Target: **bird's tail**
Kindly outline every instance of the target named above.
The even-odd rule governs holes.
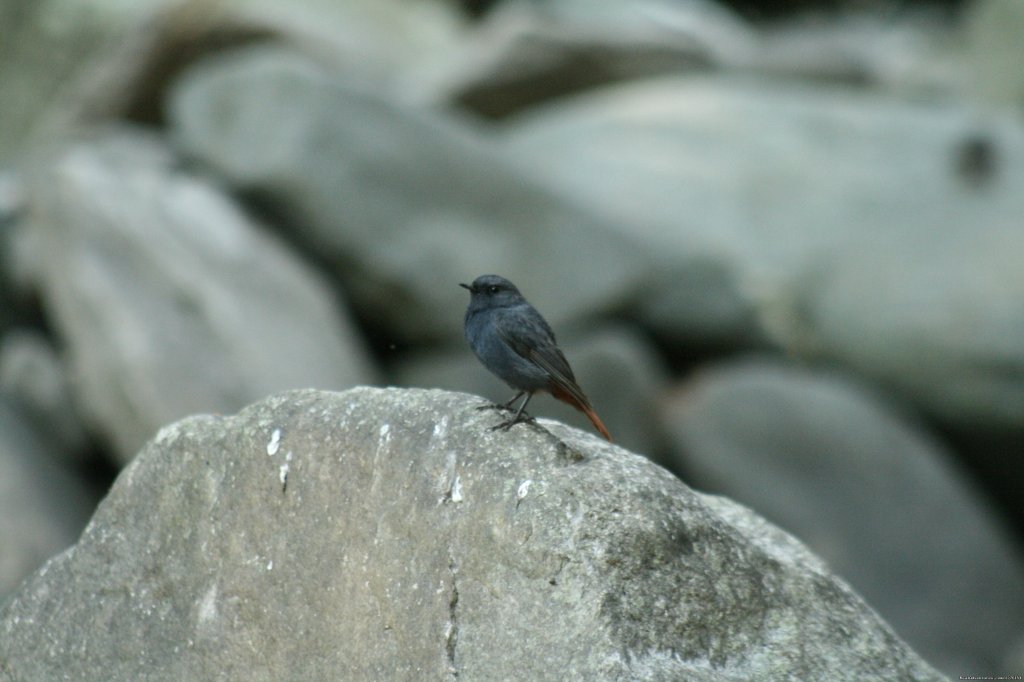
[[[576,389],[580,395],[578,396],[556,384],[551,387],[551,394],[557,399],[571,405],[585,414],[599,433],[608,441],[612,443],[612,437],[603,423],[577,386]],[[583,400],[579,399],[582,395]]]
[[[586,415],[593,425],[601,434],[604,438],[610,442],[612,442],[611,436],[607,429],[594,410],[588,406],[584,406],[579,409]]]

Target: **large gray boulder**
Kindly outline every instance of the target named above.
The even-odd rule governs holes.
[[[67,351],[76,403],[93,428],[111,440],[121,460],[127,460],[161,425],[199,411],[232,412],[269,393],[297,387],[341,388],[374,381],[375,373],[361,342],[336,297],[317,273],[212,185],[179,169],[175,156],[154,137],[121,130],[73,146],[39,167],[29,182],[30,217],[39,290]]]
[[[232,417],[200,415],[164,428],[120,476],[76,546],[47,563],[0,612],[0,672],[16,679],[211,679],[222,675],[237,679],[694,679],[940,680],[940,676],[912,652],[869,607],[800,543],[735,503],[696,492],[645,459],[552,421],[491,433],[489,416],[474,410],[480,398],[438,391],[357,388],[344,393],[292,392],[267,399]]]

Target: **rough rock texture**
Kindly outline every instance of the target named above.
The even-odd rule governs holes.
[[[167,427],[126,468],[75,547],[51,561],[0,612],[0,671],[14,678],[137,679],[147,676],[168,679],[443,679],[727,679],[936,680],[942,679],[895,636],[879,617],[798,542],[737,504],[697,493],[644,459],[554,422],[491,433],[474,396],[434,391],[359,388],[344,393],[294,392],[267,399],[232,417],[197,416]]]
[[[920,430],[899,417],[897,410],[847,378],[761,361],[743,361],[703,372],[664,407],[666,426],[677,439],[684,465],[696,485],[731,497],[797,535],[855,587],[924,657],[951,674],[972,670],[999,670],[1003,657],[1024,625],[1024,562],[995,513],[952,464],[952,456]],[[980,621],[963,615],[974,610],[990,614]]]
[[[28,186],[32,225],[39,260],[38,285],[67,349],[77,402],[92,426],[112,440],[122,460],[127,460],[160,426],[199,411],[232,412],[271,392],[300,387],[342,388],[374,380],[374,372],[351,323],[342,316],[338,302],[316,273],[212,186],[176,168],[174,156],[153,137],[122,131],[76,145],[36,172]]]
[[[491,271],[530,286],[532,300],[554,324],[609,308],[629,293],[648,265],[639,248],[581,205],[563,198],[513,166],[490,139],[453,118],[413,108],[352,86],[305,58],[281,49],[251,49],[192,68],[171,92],[169,117],[180,145],[238,187],[255,194],[293,226],[308,245],[334,266],[356,304],[396,335],[416,340],[459,337],[466,293],[453,284]]]

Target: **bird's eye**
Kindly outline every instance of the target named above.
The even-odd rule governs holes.
[[[500,288],[496,285],[490,285],[487,290],[489,294],[493,295],[497,294],[500,290]]]

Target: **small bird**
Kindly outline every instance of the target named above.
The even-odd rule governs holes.
[[[512,417],[492,428],[506,430],[518,423],[532,420],[524,411],[536,390],[548,391],[555,398],[571,405],[585,414],[602,436],[611,441],[611,436],[577,383],[570,365],[557,345],[553,331],[541,315],[521,294],[513,283],[497,275],[481,275],[469,285],[463,283],[459,285],[470,291],[471,297],[465,316],[464,331],[468,343],[484,366],[518,392],[513,398],[503,405],[484,406],[512,410],[513,403],[525,394],[525,399]]]

